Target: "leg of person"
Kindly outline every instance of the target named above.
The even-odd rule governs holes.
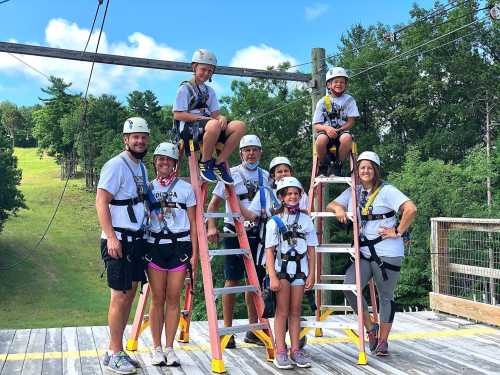
[[[235,255],[229,255],[224,258],[224,269],[225,287],[230,287],[239,286],[241,281],[244,277],[244,265],[241,256]],[[224,294],[222,297],[224,325],[226,327],[232,327],[233,313],[235,301],[235,294]],[[227,238],[223,240],[225,249],[239,248],[239,243],[237,238]],[[234,336],[232,336],[225,348],[232,349],[236,347]]]
[[[177,330],[180,316],[180,297],[186,275],[186,265],[182,265],[170,270],[167,274],[166,305],[165,322],[166,346],[166,351],[165,353],[167,366],[179,366],[180,362],[173,349],[173,344]]]
[[[226,166],[226,162],[233,151],[237,146],[240,140],[245,132],[245,124],[240,121],[232,121],[227,125],[227,129],[221,134],[218,141],[224,144],[223,148],[218,157],[215,163],[215,172],[218,179],[222,181],[226,184],[233,184],[234,182],[230,172]]]
[[[327,146],[329,142],[329,137],[323,133],[319,133],[316,139],[315,145],[319,163],[318,171],[318,175],[327,176],[328,169]]]
[[[368,309],[368,305],[365,298],[363,298],[363,318],[365,327],[368,333],[369,345],[370,351],[374,351],[378,341],[378,331],[379,327],[378,324],[372,323]],[[373,277],[371,265],[369,261],[362,258],[360,262],[361,284],[361,288],[364,289],[372,277]],[[356,280],[355,269],[355,265],[353,261],[345,273],[344,284],[355,284]],[[355,294],[350,291],[344,291],[344,294],[349,304],[356,313],[357,311],[357,298]]]
[[[152,267],[150,262],[148,269],[148,276],[151,293],[151,302],[149,312],[149,320],[151,333],[153,341],[153,347],[151,348],[152,364],[158,366],[166,363],[161,344],[161,335],[165,318],[164,314],[165,302],[165,295],[167,288],[167,272],[156,270]]]
[[[350,151],[352,147],[352,138],[351,134],[347,133],[342,133],[344,134],[341,134],[339,139],[340,145],[338,153],[339,155],[338,161],[341,163],[344,161]]]
[[[276,310],[274,324],[274,330],[276,346],[276,353],[274,361],[275,366],[281,369],[289,369],[293,367],[289,359],[287,352],[285,340],[286,332],[286,326],[289,314],[290,298],[290,291],[291,287],[289,282],[285,279],[280,279],[280,288],[278,292],[276,292]]]
[[[208,161],[208,160],[212,159],[214,150],[215,150],[215,146],[221,132],[219,121],[214,119],[208,121],[205,125],[204,129],[203,140],[202,162]]]
[[[304,295],[304,280],[300,279],[292,281],[290,296],[290,307],[288,321],[289,332],[291,344],[290,356],[290,360],[299,367],[304,368],[312,366],[310,358],[306,353],[304,349],[300,348],[300,342],[299,338],[300,332],[300,323],[301,319],[302,303]]]
[[[381,270],[375,262],[372,262],[371,265],[373,273],[373,277],[377,288],[379,299],[380,321],[380,326],[379,341],[374,353],[380,356],[388,355],[388,338],[394,318],[396,305],[394,299],[394,292],[400,276],[400,272],[386,269],[387,280],[383,280],[383,275]],[[381,261],[400,267],[402,262],[402,257],[381,257]]]

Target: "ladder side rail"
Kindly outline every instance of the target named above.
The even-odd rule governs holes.
[[[143,325],[144,314],[148,300],[149,292],[149,284],[147,283],[143,285],[139,301],[137,305],[133,323],[129,339],[128,338],[126,348],[130,351],[136,351],[138,348],[138,339],[142,331]]]

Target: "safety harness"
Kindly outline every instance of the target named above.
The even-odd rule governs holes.
[[[198,84],[196,84],[194,77],[190,80],[181,82],[180,86],[184,85],[188,89],[190,96],[188,104],[188,111],[191,111],[195,109],[206,109],[208,100],[209,98],[209,94],[208,90],[202,90]]]
[[[335,105],[332,101],[329,95],[325,95],[324,99],[325,109],[323,113],[325,120],[327,120],[332,127],[337,128],[341,126],[337,120],[343,119],[344,116],[342,116],[344,111],[350,104],[354,100],[351,96],[344,102],[342,106]]]
[[[301,214],[300,212],[296,214],[294,222],[291,227],[291,230],[286,226],[280,216],[274,214],[272,217],[276,224],[282,241],[287,241],[290,248],[285,254],[282,254],[279,248],[276,251],[276,256],[281,266],[280,270],[277,275],[279,279],[286,279],[291,283],[297,279],[306,280],[306,275],[301,269],[301,259],[305,257],[306,253],[299,254],[296,248],[297,243],[297,239],[306,239],[305,233],[298,232],[298,222]],[[292,276],[287,273],[287,269],[288,263],[292,261],[296,263],[296,273]]]
[[[194,283],[193,282],[192,267],[190,262],[190,258],[186,252],[181,253],[178,241],[179,239],[191,235],[189,230],[176,233],[172,232],[168,227],[164,219],[160,224],[161,229],[159,233],[149,232],[149,234],[154,240],[154,245],[159,245],[161,240],[170,240],[176,252],[178,252],[180,262],[186,265],[191,282],[191,292],[193,292]],[[187,207],[185,203],[172,202],[168,198],[170,194],[179,180],[176,176],[169,186],[163,197],[158,200],[153,196],[154,201],[150,203],[149,209],[151,211],[155,210],[156,213],[163,213],[167,210],[171,210],[173,208],[178,208],[187,210]],[[149,262],[153,261],[151,254],[146,254],[145,260]]]
[[[382,261],[376,252],[375,245],[384,240],[383,236],[379,236],[375,239],[369,240],[361,232],[359,240],[359,247],[367,246],[370,252],[370,258],[365,257],[360,251],[361,257],[366,260],[375,262],[381,270],[382,276],[384,280],[388,279],[386,269],[399,272],[401,267],[390,264]],[[363,230],[368,221],[381,220],[392,217],[396,214],[394,210],[381,214],[373,214],[373,202],[385,184],[383,183],[373,191],[368,198],[366,204],[362,207],[360,204],[358,207],[361,219],[361,225]]]

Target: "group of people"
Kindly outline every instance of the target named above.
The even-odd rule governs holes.
[[[143,118],[133,117],[126,120],[123,127],[124,151],[107,162],[102,168],[96,196],[96,207],[101,229],[101,255],[106,268],[108,286],[111,290],[108,316],[110,343],[103,362],[108,370],[122,374],[134,373],[139,364],[123,350],[122,340],[138,284],[149,282],[152,298],[149,315],[152,337],[151,360],[153,365],[179,366],[180,362],[172,346],[180,317],[180,296],[187,273],[195,270],[198,259],[198,239],[195,218],[196,199],[191,185],[178,177],[179,149],[176,142],[159,143],[153,154],[154,179],[150,182],[143,160],[148,148],[149,126]],[[304,292],[313,288],[315,281],[315,248],[318,244],[315,226],[307,211],[307,196],[302,185],[293,175],[292,163],[284,155],[273,157],[267,171],[260,164],[264,148],[258,135],[246,134],[245,124],[237,120],[229,120],[221,115],[216,95],[206,82],[210,81],[217,65],[216,56],[208,50],[199,49],[192,57],[193,78],[180,84],[173,110],[179,140],[193,139],[203,145],[199,160],[200,178],[211,183],[217,183],[208,206],[208,212],[215,212],[226,199],[225,185],[233,185],[238,199],[259,281],[266,279],[268,286],[276,295],[274,329],[276,353],[274,363],[280,369],[311,366],[311,359],[304,349],[304,341],[299,340],[301,308]],[[352,207],[350,187],[327,206],[341,223],[348,221],[346,211],[357,212],[361,225],[361,282],[364,287],[372,277],[377,285],[380,301],[380,325],[371,321],[366,304],[363,311],[371,351],[378,355],[386,355],[388,351],[387,340],[395,313],[394,293],[404,252],[402,234],[406,232],[416,213],[415,205],[403,193],[381,179],[381,162],[374,152],[364,151],[357,160],[360,185],[355,187],[359,207]],[[316,132],[316,148],[319,161],[318,175],[342,175],[342,162],[351,150],[352,137],[349,131],[359,113],[354,98],[345,92],[349,78],[345,69],[337,67],[328,72],[326,83],[328,94],[318,102],[313,121]],[[242,255],[229,255],[224,258],[224,280],[227,287],[239,285],[246,276]],[[240,248],[231,216],[226,215],[222,231],[233,235],[223,236],[224,247],[228,249]],[[223,294],[224,326],[232,326],[235,294]],[[206,224],[209,242],[219,242],[219,231],[214,220],[209,218]],[[249,293],[245,295],[250,323],[256,323],[259,317]],[[228,169],[227,160],[238,144],[241,164]],[[262,345],[258,337],[250,330],[244,337],[244,342]],[[355,273],[353,264],[346,271],[345,283],[354,283]],[[356,298],[352,292],[346,292],[347,301],[356,310]],[[232,335],[226,348],[236,348],[236,341]],[[289,351],[285,341],[287,329],[290,337]],[[162,345],[162,330],[165,329],[165,350]],[[214,157],[217,143],[222,145]],[[226,201],[226,213],[231,212]]]

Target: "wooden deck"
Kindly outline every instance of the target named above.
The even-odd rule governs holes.
[[[450,316],[438,315],[431,312],[396,313],[396,320],[390,342],[390,357],[380,358],[369,355],[367,366],[356,366],[357,353],[356,348],[342,332],[326,330],[323,338],[309,337],[308,351],[313,358],[313,368],[277,371],[264,357],[264,351],[259,347],[237,340],[238,349],[226,350],[224,354],[225,365],[229,374],[323,374],[498,374],[500,370],[500,329],[478,324]],[[0,330],[0,375],[21,374],[102,374],[102,353],[107,347],[109,334],[107,327],[67,327],[63,328]],[[193,322],[191,326],[191,343],[179,345],[176,351],[183,364],[180,368],[159,368],[151,366],[148,348],[151,344],[149,329],[140,338],[138,351],[131,354],[141,361],[143,367],[139,374],[185,374],[194,375],[210,373],[210,358],[206,322]],[[337,317],[344,321],[353,319],[352,315]]]

